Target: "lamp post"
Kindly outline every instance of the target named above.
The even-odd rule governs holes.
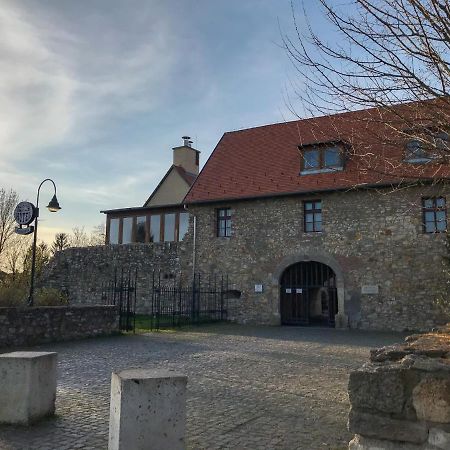
[[[34,286],[35,270],[36,254],[37,234],[39,211],[39,200],[40,190],[43,184],[47,181],[52,182],[54,189],[54,194],[51,200],[47,206],[47,209],[51,212],[58,212],[61,208],[59,205],[56,195],[56,185],[52,179],[47,178],[41,182],[38,188],[37,192],[37,196],[35,212],[34,231],[34,235],[32,251],[31,279],[30,284],[30,289],[28,301],[28,306],[33,306],[34,302]]]

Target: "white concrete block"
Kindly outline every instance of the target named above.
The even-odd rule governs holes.
[[[37,352],[20,351],[0,355],[0,423],[27,425],[43,417],[54,414],[55,408],[57,369],[56,365],[57,359],[57,353],[49,352]]]
[[[168,370],[148,369],[131,369],[112,374],[109,435],[109,450],[181,450],[185,448],[186,405],[186,393],[187,377]]]

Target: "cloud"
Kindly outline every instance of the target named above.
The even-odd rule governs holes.
[[[4,2],[0,5],[0,59],[2,63],[0,74],[0,157],[16,161],[58,145],[87,142],[102,131],[102,125],[113,117],[125,116],[130,113],[154,109],[163,101],[165,92],[164,83],[177,62],[177,51],[169,19],[160,14],[154,16],[150,27],[142,24],[139,30],[119,29],[114,22],[121,18],[104,17],[92,22],[78,19],[76,26],[70,24],[76,12],[67,13],[62,8],[35,15],[33,9],[20,7],[20,2]],[[140,10],[136,9],[132,11],[135,20],[139,15]]]
[[[18,9],[7,3],[3,3],[0,9],[0,57],[1,61],[0,82],[0,156],[4,158],[21,159],[35,148],[50,145],[62,139],[73,124],[73,119],[70,113],[70,106],[76,83],[66,72],[59,62],[57,57],[44,44],[37,29],[25,20]]]

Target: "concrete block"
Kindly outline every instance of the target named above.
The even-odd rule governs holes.
[[[57,353],[49,352],[39,352],[20,351],[0,355],[0,423],[11,424],[20,424],[27,425],[44,417],[54,414],[55,408],[57,370],[56,366],[57,358]]]
[[[181,450],[185,448],[186,402],[186,393],[187,377],[168,370],[146,369],[131,369],[112,374],[111,391],[109,438],[109,450],[168,450]]]

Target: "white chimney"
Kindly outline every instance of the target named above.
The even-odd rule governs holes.
[[[199,171],[199,158],[200,152],[192,147],[193,142],[189,136],[183,136],[183,146],[173,148],[173,165],[181,167],[187,172],[193,174],[198,175]]]

